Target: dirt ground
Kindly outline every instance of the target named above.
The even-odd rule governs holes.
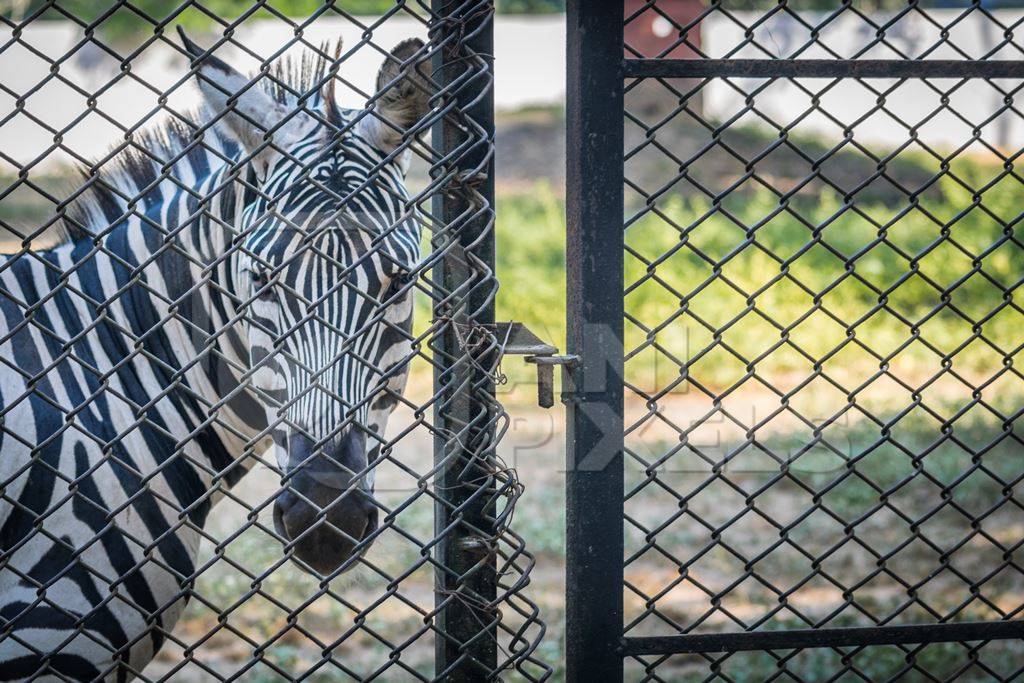
[[[630,636],[817,625],[838,626],[1002,618],[1018,610],[1024,574],[1012,558],[1024,538],[1024,514],[1001,482],[1019,470],[1019,445],[1000,444],[983,453],[983,473],[960,448],[939,447],[917,463],[892,443],[877,445],[877,427],[852,419],[844,427],[846,450],[825,450],[801,463],[804,440],[794,417],[758,430],[752,443],[740,425],[705,419],[712,402],[696,393],[683,393],[659,404],[659,412],[678,425],[702,424],[692,435],[692,449],[673,452],[680,440],[664,428],[627,438],[626,563],[626,625]],[[175,673],[175,680],[216,680],[213,673],[254,681],[282,680],[280,673],[314,669],[311,680],[414,680],[432,675],[433,637],[423,622],[433,602],[431,569],[422,565],[422,550],[432,536],[431,505],[407,470],[387,463],[378,470],[378,498],[393,510],[412,496],[416,501],[392,522],[404,533],[387,533],[371,548],[366,565],[330,584],[330,594],[309,601],[319,591],[314,580],[280,560],[280,546],[264,532],[252,528],[228,544],[223,555],[246,568],[214,562],[196,585],[197,595],[175,633],[192,653],[192,663]],[[543,412],[529,404],[530,387],[519,387],[509,398],[509,429],[499,452],[526,487],[515,513],[514,528],[537,559],[524,594],[537,605],[547,628],[537,653],[561,678],[564,598],[564,438],[561,408]],[[962,680],[991,680],[984,667],[999,671],[1024,655],[1021,643],[992,643],[974,652],[957,643],[926,648],[869,648],[844,659],[841,651],[800,651],[783,658],[737,654],[722,660],[688,657],[630,661],[629,680],[702,680],[717,668],[736,680],[763,680],[755,672],[786,670],[807,680],[824,680],[835,672],[868,671],[872,680],[885,680],[910,667],[901,680],[921,680],[966,667]],[[247,507],[266,501],[278,484],[267,469],[254,472],[236,487],[240,503],[227,502],[214,514],[213,536],[227,538],[246,523]],[[417,476],[430,468],[432,443],[426,429],[413,429],[396,448],[396,459]],[[731,414],[764,415],[773,398],[752,393],[734,399]],[[934,425],[916,424],[892,435],[897,444],[920,444],[939,435]],[[1001,432],[998,425],[981,421],[962,428],[963,441],[983,441]],[[182,647],[169,647],[146,673],[168,672],[181,661]],[[641,424],[650,407],[634,401],[627,408],[627,424]],[[390,427],[395,434],[418,419],[410,411],[399,411]],[[214,557],[213,544],[205,544],[203,557]],[[427,390],[421,380],[410,398]]]

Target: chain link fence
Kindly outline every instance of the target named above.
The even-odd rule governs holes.
[[[800,2],[764,3],[763,9],[732,3],[638,2],[626,12],[624,204],[625,208],[625,623],[627,680],[1013,680],[1021,676],[1024,648],[1013,622],[1023,609],[1021,439],[1016,427],[1024,384],[1020,369],[1021,206],[1021,12],[989,10],[978,1],[939,11],[913,0],[885,12],[854,1],[809,8]],[[660,40],[639,39],[661,26]]]
[[[0,262],[2,459],[0,470],[0,677],[76,680],[421,680],[546,679],[551,669],[534,655],[546,627],[524,591],[534,561],[510,522],[523,486],[495,452],[508,420],[493,391],[502,342],[494,333],[492,2],[397,2],[378,18],[354,17],[338,3],[321,4],[302,17],[288,16],[272,4],[116,2],[104,7],[56,1],[21,4],[3,13],[0,43],[3,148],[0,226],[5,254]]]

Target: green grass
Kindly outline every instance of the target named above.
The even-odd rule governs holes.
[[[565,335],[565,239],[564,202],[547,183],[539,183],[531,193],[499,197],[497,201],[497,271],[500,284],[497,300],[497,318],[501,320],[516,320],[525,322],[539,335],[560,345]]]
[[[665,383],[688,360],[692,377],[707,386],[723,388],[743,379],[751,362],[762,375],[809,374],[815,363],[846,376],[852,388],[878,370],[882,363],[918,378],[938,370],[943,356],[951,356],[953,370],[969,374],[987,373],[1015,355],[1023,316],[1005,301],[1024,271],[1024,248],[1008,238],[1021,215],[1019,182],[1005,177],[989,186],[976,202],[969,191],[948,179],[917,203],[849,203],[827,189],[783,203],[767,189],[743,193],[717,205],[697,196],[667,195],[652,209],[632,215],[624,232],[625,258],[627,373]],[[517,319],[559,344],[564,337],[564,211],[561,198],[541,184],[532,192],[500,197],[498,204],[498,319]],[[958,171],[974,187],[984,186],[996,173],[992,168],[975,163]],[[973,340],[977,330],[989,343]]]

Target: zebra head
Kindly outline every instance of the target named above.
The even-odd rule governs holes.
[[[373,471],[387,417],[404,386],[413,307],[406,277],[418,259],[420,232],[404,184],[410,153],[403,144],[403,132],[424,115],[429,105],[426,82],[416,61],[424,43],[415,39],[402,42],[386,58],[377,78],[378,91],[369,110],[349,110],[338,107],[328,78],[309,79],[309,69],[324,76],[328,71],[305,62],[297,79],[306,83],[327,80],[329,84],[311,95],[293,83],[262,88],[186,39],[184,43],[197,62],[200,87],[207,104],[240,143],[243,157],[249,159],[249,185],[237,228],[242,240],[232,275],[238,298],[243,302],[254,391],[263,402],[283,482],[273,506],[275,528],[294,558],[323,576],[350,568],[374,540],[378,520]]]

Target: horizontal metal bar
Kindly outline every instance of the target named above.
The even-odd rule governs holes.
[[[910,644],[940,642],[964,642],[1024,638],[1024,620],[952,623],[867,627],[784,630],[624,638],[622,655],[659,655],[689,653],[800,649],[804,648]]]
[[[666,78],[740,77],[763,78],[1024,78],[1024,60],[848,60],[808,59],[625,59],[623,72],[627,78],[659,77]]]

